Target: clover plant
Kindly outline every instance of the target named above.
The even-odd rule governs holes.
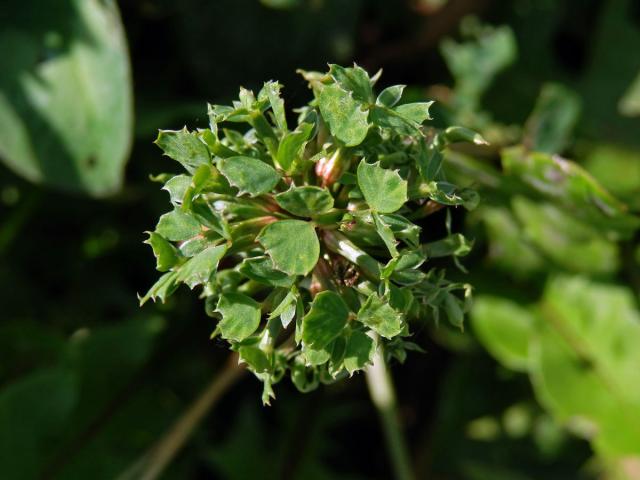
[[[426,218],[443,207],[474,207],[478,200],[476,192],[447,182],[442,167],[444,149],[453,142],[484,143],[480,135],[459,126],[439,130],[429,125],[431,102],[402,103],[403,85],[390,86],[375,96],[374,87],[381,74],[372,77],[361,67],[345,68],[332,64],[328,73],[301,72],[314,94],[311,102],[295,110],[296,117],[286,111],[279,83],[267,81],[257,95],[243,87],[233,105],[208,105],[209,129],[161,131],[155,143],[186,170],[181,174],[156,176],[169,194],[172,208],[163,215],[147,240],[157,258],[157,269],[164,274],[139,301],[164,300],[182,284],[196,288],[212,321],[212,337],[222,337],[264,384],[263,402],[274,396],[272,386],[288,374],[299,391],[310,391],[320,384],[353,375],[371,363],[377,348],[388,359],[404,360],[407,350],[420,349],[412,340],[412,323],[438,322],[442,314],[454,325],[461,328],[470,293],[470,285],[448,281],[445,270],[431,266],[431,259],[452,255],[455,261],[469,252],[470,244],[459,234],[451,233],[449,213]],[[422,234],[434,217],[446,225],[447,237],[424,243]]]

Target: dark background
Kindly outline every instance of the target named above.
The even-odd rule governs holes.
[[[213,326],[196,294],[182,288],[167,304],[138,307],[136,293],[142,293],[157,279],[151,249],[141,242],[168,206],[166,193],[148,179],[149,174],[178,170],[152,143],[158,128],[206,127],[206,102],[226,103],[235,97],[239,85],[258,90],[263,81],[275,78],[285,85],[283,96],[289,108],[306,103],[311,95],[295,69],[324,70],[327,63],[357,63],[372,72],[384,68],[380,88],[397,82],[414,86],[414,95],[430,96],[428,86],[454,83],[438,48],[444,37],[458,38],[460,20],[471,13],[489,24],[511,26],[518,42],[518,60],[498,76],[483,100],[483,107],[503,124],[523,124],[544,81],[560,81],[581,95],[583,112],[575,136],[582,141],[614,143],[634,150],[640,143],[638,122],[617,115],[616,103],[640,69],[640,3],[633,1],[450,0],[440,9],[435,2],[416,0],[300,0],[288,8],[272,8],[255,0],[119,1],[130,51],[135,103],[135,138],[122,191],[113,197],[98,200],[32,185],[0,167],[0,316],[0,388],[43,375],[46,387],[23,390],[19,408],[0,406],[0,449],[6,449],[1,478],[114,478],[137,460],[209,382],[228,356],[225,343],[208,340]],[[501,368],[474,342],[472,332],[452,337],[445,331],[421,330],[416,340],[428,352],[411,354],[405,364],[392,366],[409,445],[419,478],[478,479],[590,478],[584,465],[591,453],[588,445],[544,423],[544,415],[533,400],[529,380]],[[304,395],[286,381],[276,386],[277,399],[270,408],[260,405],[260,382],[247,376],[222,399],[162,478],[302,478],[306,479],[391,478],[381,433],[362,376]],[[491,435],[492,423],[472,420],[498,418],[514,403],[536,413],[548,436]],[[466,266],[483,265],[481,244]],[[575,141],[566,153],[579,154],[582,143]],[[457,215],[459,229],[465,220]]]

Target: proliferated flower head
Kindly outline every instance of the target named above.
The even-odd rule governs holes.
[[[430,213],[449,206],[476,207],[477,193],[447,182],[442,168],[444,148],[451,142],[483,142],[476,133],[457,126],[441,130],[426,126],[432,102],[402,103],[403,86],[391,86],[375,97],[373,87],[379,75],[372,78],[361,67],[345,68],[332,64],[328,73],[304,72],[315,98],[298,111],[297,125],[290,128],[278,83],[268,81],[257,95],[244,88],[231,106],[209,105],[210,128],[199,130],[161,131],[155,143],[187,170],[184,174],[159,176],[169,194],[173,209],[162,216],[148,239],[163,275],[141,300],[164,300],[182,284],[201,289],[207,314],[216,320],[212,335],[222,337],[264,384],[263,402],[274,396],[272,386],[288,374],[298,389],[308,392],[323,382],[332,382],[366,368],[377,349],[403,362],[407,351],[417,347],[410,340],[412,322],[438,321],[441,310],[452,324],[461,328],[470,293],[469,285],[447,281],[444,270],[430,267],[431,258],[466,255],[471,247],[461,234],[452,234],[447,221],[448,236],[435,242],[421,242],[421,224]]]

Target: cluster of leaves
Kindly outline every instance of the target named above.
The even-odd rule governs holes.
[[[373,88],[380,74],[371,78],[361,67],[345,68],[332,64],[328,73],[301,72],[315,94],[312,103],[297,110],[297,124],[290,130],[278,82],[267,82],[257,95],[243,88],[233,106],[209,105],[210,128],[196,131],[161,131],[156,143],[187,170],[185,174],[157,176],[169,193],[173,209],[162,216],[148,240],[157,258],[157,269],[165,273],[140,301],[163,300],[184,283],[192,289],[201,285],[207,314],[218,320],[213,335],[226,339],[252,372],[264,382],[263,402],[273,396],[272,386],[289,371],[293,382],[302,391],[312,390],[321,382],[331,382],[365,368],[382,345],[387,356],[404,360],[407,349],[418,348],[409,340],[409,320],[437,321],[442,310],[453,325],[461,328],[470,295],[470,285],[448,281],[443,270],[423,267],[429,259],[447,256],[459,257],[469,253],[470,245],[461,234],[453,234],[447,221],[447,237],[424,244],[420,239],[421,227],[414,222],[447,205],[475,208],[478,198],[472,189],[461,189],[446,181],[442,168],[443,150],[448,144],[461,142],[484,143],[478,134],[458,126],[440,130],[425,126],[431,102],[401,103],[403,85],[386,88],[376,97]]]
[[[622,271],[633,277],[638,267],[632,251],[640,220],[632,211],[637,209],[638,177],[631,179],[636,157],[619,147],[603,146],[587,152],[584,167],[557,154],[571,150],[573,131],[580,119],[581,104],[579,94],[561,84],[545,84],[524,126],[513,129],[492,121],[488,112],[479,110],[480,100],[499,69],[487,69],[486,75],[475,79],[471,72],[455,67],[464,60],[466,51],[483,52],[489,57],[500,58],[505,49],[505,30],[476,26],[477,38],[463,45],[451,44],[444,50],[458,86],[449,105],[451,118],[463,118],[490,139],[500,161],[494,166],[487,156],[448,151],[449,174],[459,184],[474,182],[485,201],[468,219],[480,244],[487,243],[489,271],[476,270],[474,281],[480,291],[472,310],[472,327],[479,341],[505,368],[529,374],[537,399],[560,427],[590,441],[601,469],[611,478],[630,479],[640,457],[638,375],[637,343],[640,339],[640,311],[630,288],[611,283]],[[489,278],[498,283],[502,277],[519,286],[498,289],[490,285]],[[627,203],[620,201],[600,185],[599,178]]]

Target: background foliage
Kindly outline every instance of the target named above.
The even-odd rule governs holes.
[[[476,304],[463,334],[445,326],[424,326],[413,338],[427,353],[411,352],[404,365],[391,364],[417,478],[485,479],[582,478],[640,478],[639,260],[637,212],[640,208],[640,56],[640,10],[633,0],[545,1],[352,1],[324,0],[162,1],[113,2],[32,0],[10,3],[0,14],[0,156],[5,165],[0,172],[0,280],[3,312],[0,327],[0,463],[3,478],[115,478],[133,464],[171,424],[223,364],[227,347],[209,339],[212,325],[195,297],[182,289],[166,303],[139,309],[135,293],[144,291],[156,279],[150,249],[141,242],[165,208],[167,197],[147,176],[173,167],[151,143],[159,127],[206,127],[205,102],[228,104],[241,84],[256,91],[268,78],[283,82],[285,103],[301,105],[312,96],[295,69],[324,70],[328,62],[346,64],[354,60],[372,72],[383,66],[382,87],[402,83],[411,101],[437,100],[432,112],[436,122],[462,124],[480,131],[492,146],[450,150],[444,164],[455,183],[479,189],[483,201],[470,215],[454,211],[452,227],[476,240],[457,280],[475,285]],[[244,379],[226,395],[163,478],[390,478],[380,431],[361,376],[351,380],[303,396],[285,381],[271,409],[261,407],[259,382]],[[440,239],[447,231],[428,231],[424,240]]]

